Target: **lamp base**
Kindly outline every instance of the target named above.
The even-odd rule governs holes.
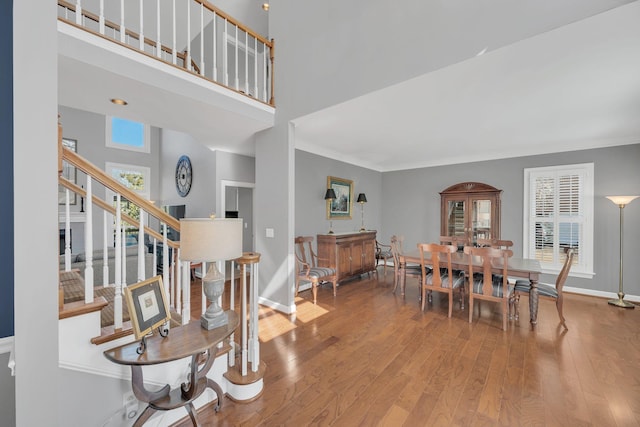
[[[223,312],[223,313],[212,318],[208,318],[204,315],[201,316],[201,326],[207,330],[211,330],[228,324],[228,312]]]
[[[624,293],[618,293],[618,299],[613,299],[608,301],[608,304],[624,308],[635,308],[635,305],[626,301],[624,301]]]
[[[624,298],[624,294],[620,295],[619,293],[618,295],[618,299],[611,299],[607,302],[612,305],[615,305],[616,307],[631,308],[635,308],[635,305],[625,301],[623,298]]]

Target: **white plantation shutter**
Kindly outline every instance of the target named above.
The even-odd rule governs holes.
[[[592,277],[593,266],[593,163],[585,164],[525,169],[525,191],[523,257],[539,259],[544,272],[556,273],[560,270],[565,259],[564,249],[571,246],[576,252],[571,272],[573,276]]]

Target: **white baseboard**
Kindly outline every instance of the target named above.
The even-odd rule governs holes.
[[[263,297],[259,297],[258,302],[261,305],[263,305],[285,314],[292,314],[296,312],[295,302],[293,302],[291,306],[286,306],[277,302],[267,299]]]
[[[597,297],[611,299],[616,299],[618,293],[595,290],[565,286],[563,289],[564,292]],[[640,296],[634,295],[625,295],[625,300],[632,302],[640,302]]]
[[[11,352],[13,348],[14,338],[13,336],[9,336],[11,337],[0,338],[0,354],[9,353]]]

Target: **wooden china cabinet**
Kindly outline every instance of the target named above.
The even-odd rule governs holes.
[[[453,185],[441,192],[441,236],[457,236],[465,238],[474,246],[478,238],[500,238],[500,223],[501,203],[500,199],[502,191],[486,184],[475,182],[464,182]]]

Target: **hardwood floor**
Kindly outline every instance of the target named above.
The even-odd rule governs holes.
[[[225,398],[223,409],[217,415],[211,406],[203,408],[199,418],[205,426],[295,426],[318,425],[347,426],[473,426],[633,426],[640,425],[640,307],[630,310],[609,306],[605,299],[566,294],[564,310],[569,330],[560,329],[555,304],[541,300],[537,327],[532,331],[529,324],[528,298],[521,299],[521,321],[510,320],[507,333],[502,331],[498,305],[483,301],[477,305],[473,323],[468,324],[468,311],[455,302],[452,319],[447,319],[447,295],[435,295],[423,314],[419,309],[417,279],[408,279],[406,297],[392,294],[393,274],[383,275],[381,267],[379,278],[366,278],[342,284],[335,299],[328,284],[319,289],[317,306],[312,304],[310,291],[301,292],[297,302],[297,313],[290,317],[263,307],[260,311],[261,358],[267,363],[263,394],[252,403],[240,404]],[[186,419],[179,426],[191,425]]]

